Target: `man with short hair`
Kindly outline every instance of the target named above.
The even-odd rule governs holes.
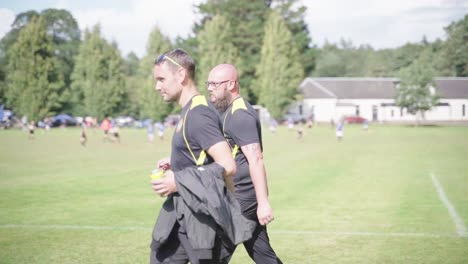
[[[251,239],[244,242],[244,246],[250,257],[257,263],[263,263],[267,264],[282,263],[270,245],[266,225],[274,220],[272,209],[269,202],[267,181],[262,152],[263,148],[262,144],[261,125],[255,109],[239,94],[239,87],[238,74],[234,65],[228,64],[220,64],[213,68],[209,74],[207,85],[211,101],[222,115],[221,120],[223,124],[223,132],[232,150],[232,154],[235,159],[237,167],[237,172],[234,176],[235,195],[241,206],[242,212],[245,217],[257,223]]]
[[[155,88],[161,95],[166,102],[176,102],[182,107],[181,118],[176,126],[172,141],[172,148],[170,158],[165,158],[158,161],[158,167],[165,171],[165,177],[151,181],[152,189],[161,196],[168,196],[166,202],[177,199],[172,197],[180,197],[174,174],[191,167],[210,164],[216,162],[224,168],[224,176],[227,187],[233,189],[232,176],[236,171],[235,163],[230,153],[230,149],[222,134],[219,116],[213,106],[207,102],[206,98],[200,95],[195,85],[194,79],[195,75],[195,62],[185,51],[178,49],[160,55],[154,63],[153,73],[156,84]],[[194,263],[226,263],[221,260],[223,256],[228,256],[229,252],[222,247],[222,243],[220,239],[215,240],[215,246],[210,251],[211,259],[205,259],[200,252],[205,250],[194,249],[190,242],[195,238],[186,236],[190,227],[185,223],[187,216],[177,212],[177,219],[166,241],[155,246],[154,235],[150,260],[151,263]],[[200,237],[194,239],[202,242],[205,238],[203,234],[195,234]],[[158,232],[164,232],[165,225],[162,229],[154,231]]]

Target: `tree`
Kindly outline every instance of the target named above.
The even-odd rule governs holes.
[[[364,76],[375,77],[395,77],[391,73],[390,69],[391,63],[391,50],[387,49],[383,49],[385,50],[372,51],[368,53],[366,60],[366,66]]]
[[[438,97],[435,91],[436,85],[433,79],[433,71],[430,62],[432,58],[427,52],[420,58],[408,67],[401,70],[399,74],[400,82],[397,86],[397,94],[395,99],[397,107],[405,108],[411,114],[415,115],[419,113],[422,119],[424,120],[426,111],[428,111],[438,104]]]
[[[425,48],[423,44],[408,43],[398,48],[393,50],[392,55],[393,58],[391,68],[391,75],[398,75],[400,70],[411,65],[414,61],[418,59],[421,53]]]
[[[223,63],[228,63],[236,65],[239,75],[242,75],[242,63],[238,55],[238,51],[231,42],[232,36],[232,32],[231,27],[224,17],[218,15],[206,23],[203,30],[198,34],[199,54],[200,59],[198,65],[198,86],[201,92],[205,94],[207,93],[205,82],[211,69],[218,64]]]
[[[124,115],[128,115],[136,118],[139,114],[138,95],[138,90],[141,82],[138,75],[140,60],[134,52],[130,52],[124,60],[124,64],[123,69],[125,76],[125,90],[122,102],[121,103],[121,110],[119,114]]]
[[[53,53],[53,43],[51,37],[47,35],[46,26],[42,18],[33,17],[20,31],[17,40],[8,51],[9,62],[8,67],[7,83],[5,94],[8,104],[11,107],[19,114],[28,116],[32,120],[39,120],[54,114],[61,106],[60,98],[63,92],[64,83],[63,76],[59,69],[59,64]]]
[[[442,49],[441,56],[440,65],[438,67],[441,71],[445,72],[453,76],[468,76],[468,14],[463,19],[459,21],[451,23],[445,30],[448,36],[448,38],[444,44]]]
[[[301,65],[303,66],[305,75],[310,74],[315,68],[317,49],[312,43],[309,31],[308,26],[304,19],[307,10],[306,6],[300,4],[300,0],[271,0],[271,6],[281,14],[293,36],[293,43],[296,43],[300,57]]]
[[[140,60],[137,55],[133,52],[130,52],[126,57],[124,61],[124,73],[128,76],[135,76],[138,72],[140,61]]]
[[[291,46],[292,36],[284,21],[276,11],[272,11],[265,26],[265,35],[261,52],[261,60],[257,67],[256,75],[257,79],[255,83],[257,98],[259,98],[259,102],[267,107],[271,115],[276,118],[280,118],[283,114],[287,106],[293,101],[298,86],[303,77],[303,70],[300,64],[299,55],[295,45]]]
[[[4,36],[0,42],[0,84],[6,78],[7,72],[5,68],[9,61],[8,52],[12,45],[17,41],[19,33],[33,18],[41,17],[45,25],[47,34],[52,40],[52,53],[57,59],[57,67],[62,74],[65,83],[60,99],[63,110],[70,110],[72,106],[69,104],[70,100],[70,96],[69,89],[71,81],[70,77],[74,66],[74,56],[77,54],[80,41],[80,31],[76,21],[73,17],[67,10],[55,9],[47,9],[38,14],[36,11],[29,11],[18,14],[15,19],[12,25],[12,29]]]
[[[107,115],[111,115],[118,112],[124,95],[125,85],[125,81],[123,71],[123,61],[115,43],[108,43],[101,35],[99,25],[95,25],[91,31],[85,29],[84,39],[80,47],[78,55],[76,57],[76,62],[72,77],[73,100],[78,106],[75,110],[75,114],[83,115],[87,114],[96,117],[100,119]]]
[[[341,50],[334,44],[330,44],[326,43],[323,48],[319,52],[317,62],[315,70],[313,74],[314,76],[323,77],[341,77],[345,76],[346,72],[346,63],[343,58]]]
[[[240,85],[244,91],[243,96],[249,98],[254,105],[257,101],[252,83],[255,77],[256,66],[260,58],[260,54],[264,30],[265,20],[268,14],[270,2],[266,1],[236,0],[209,0],[196,6],[198,12],[202,17],[201,22],[195,25],[194,30],[196,35],[204,28],[204,24],[211,20],[217,15],[222,15],[231,26],[232,32],[232,37],[231,42],[239,51],[240,58],[242,62],[243,73],[240,78]]]
[[[172,104],[165,103],[159,94],[160,93],[154,90],[155,84],[153,73],[154,60],[160,55],[172,49],[172,46],[169,38],[162,33],[159,27],[154,27],[150,34],[146,48],[146,55],[141,59],[138,76],[139,76],[138,103],[140,111],[139,116],[141,118],[149,118],[162,121],[172,110],[173,108]]]

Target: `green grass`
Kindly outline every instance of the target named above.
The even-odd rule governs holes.
[[[332,128],[324,125],[305,130],[303,142],[297,142],[295,132],[280,127],[275,136],[264,130],[264,145],[271,200],[276,220],[269,225],[270,237],[274,249],[285,263],[468,263],[468,238],[459,236],[447,209],[441,201],[431,179],[431,174],[435,175],[443,187],[448,198],[468,228],[468,127],[428,127],[374,126],[366,133],[358,126],[346,126],[343,142],[337,142]],[[100,131],[88,131],[89,139],[86,149],[79,145],[79,129],[55,129],[47,133],[37,131],[35,140],[28,140],[26,133],[16,130],[0,130],[0,263],[147,263],[152,226],[163,200],[152,193],[149,184],[149,175],[158,159],[170,154],[170,135],[163,142],[147,143],[145,130],[122,129],[122,144],[103,143]],[[252,263],[241,245],[230,263]]]

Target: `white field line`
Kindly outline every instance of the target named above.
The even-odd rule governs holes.
[[[468,237],[468,233],[467,229],[464,224],[463,221],[456,211],[454,206],[451,203],[447,197],[442,186],[432,172],[431,175],[432,181],[438,193],[441,200],[445,206],[448,210],[450,216],[455,224],[457,234],[461,237]]]
[[[308,234],[326,235],[347,236],[370,236],[391,237],[428,237],[439,238],[456,237],[455,235],[444,233],[423,233],[401,232],[364,232],[342,231],[306,231],[276,230],[272,230],[267,233],[276,234],[286,234],[284,235],[293,234],[297,235]]]
[[[442,233],[429,233],[393,232],[388,233],[384,232],[364,232],[342,231],[321,231],[299,230],[269,230],[268,233],[282,235],[322,235],[345,236],[368,236],[391,237],[410,237],[453,238],[459,237],[452,234]],[[153,229],[147,227],[137,226],[103,226],[81,225],[43,225],[21,224],[4,224],[0,225],[0,229],[40,229],[49,230],[53,229],[58,230],[78,230],[119,231],[145,231],[149,232]]]
[[[0,229],[42,229],[49,230],[53,229],[60,230],[96,230],[101,231],[105,230],[118,231],[151,231],[152,229],[147,227],[137,226],[104,226],[82,225],[45,225],[23,224],[4,224],[0,225]]]

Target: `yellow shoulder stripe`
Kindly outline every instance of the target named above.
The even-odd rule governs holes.
[[[236,110],[242,109],[247,110],[247,108],[243,98],[240,98],[236,99],[233,103],[232,109],[231,113],[233,114]]]
[[[185,131],[185,122],[187,119],[188,112],[195,107],[199,105],[203,105],[207,106],[208,105],[205,97],[201,95],[199,95],[192,98],[192,102],[190,107],[186,112],[183,120],[182,129],[183,137],[189,151],[197,166],[199,166],[203,165],[206,158],[206,152],[203,150],[201,150],[199,158],[197,160],[191,148],[186,136]]]
[[[196,106],[203,105],[208,106],[208,104],[206,98],[202,95],[197,95],[192,98],[192,102],[190,108],[190,110],[196,107]]]

